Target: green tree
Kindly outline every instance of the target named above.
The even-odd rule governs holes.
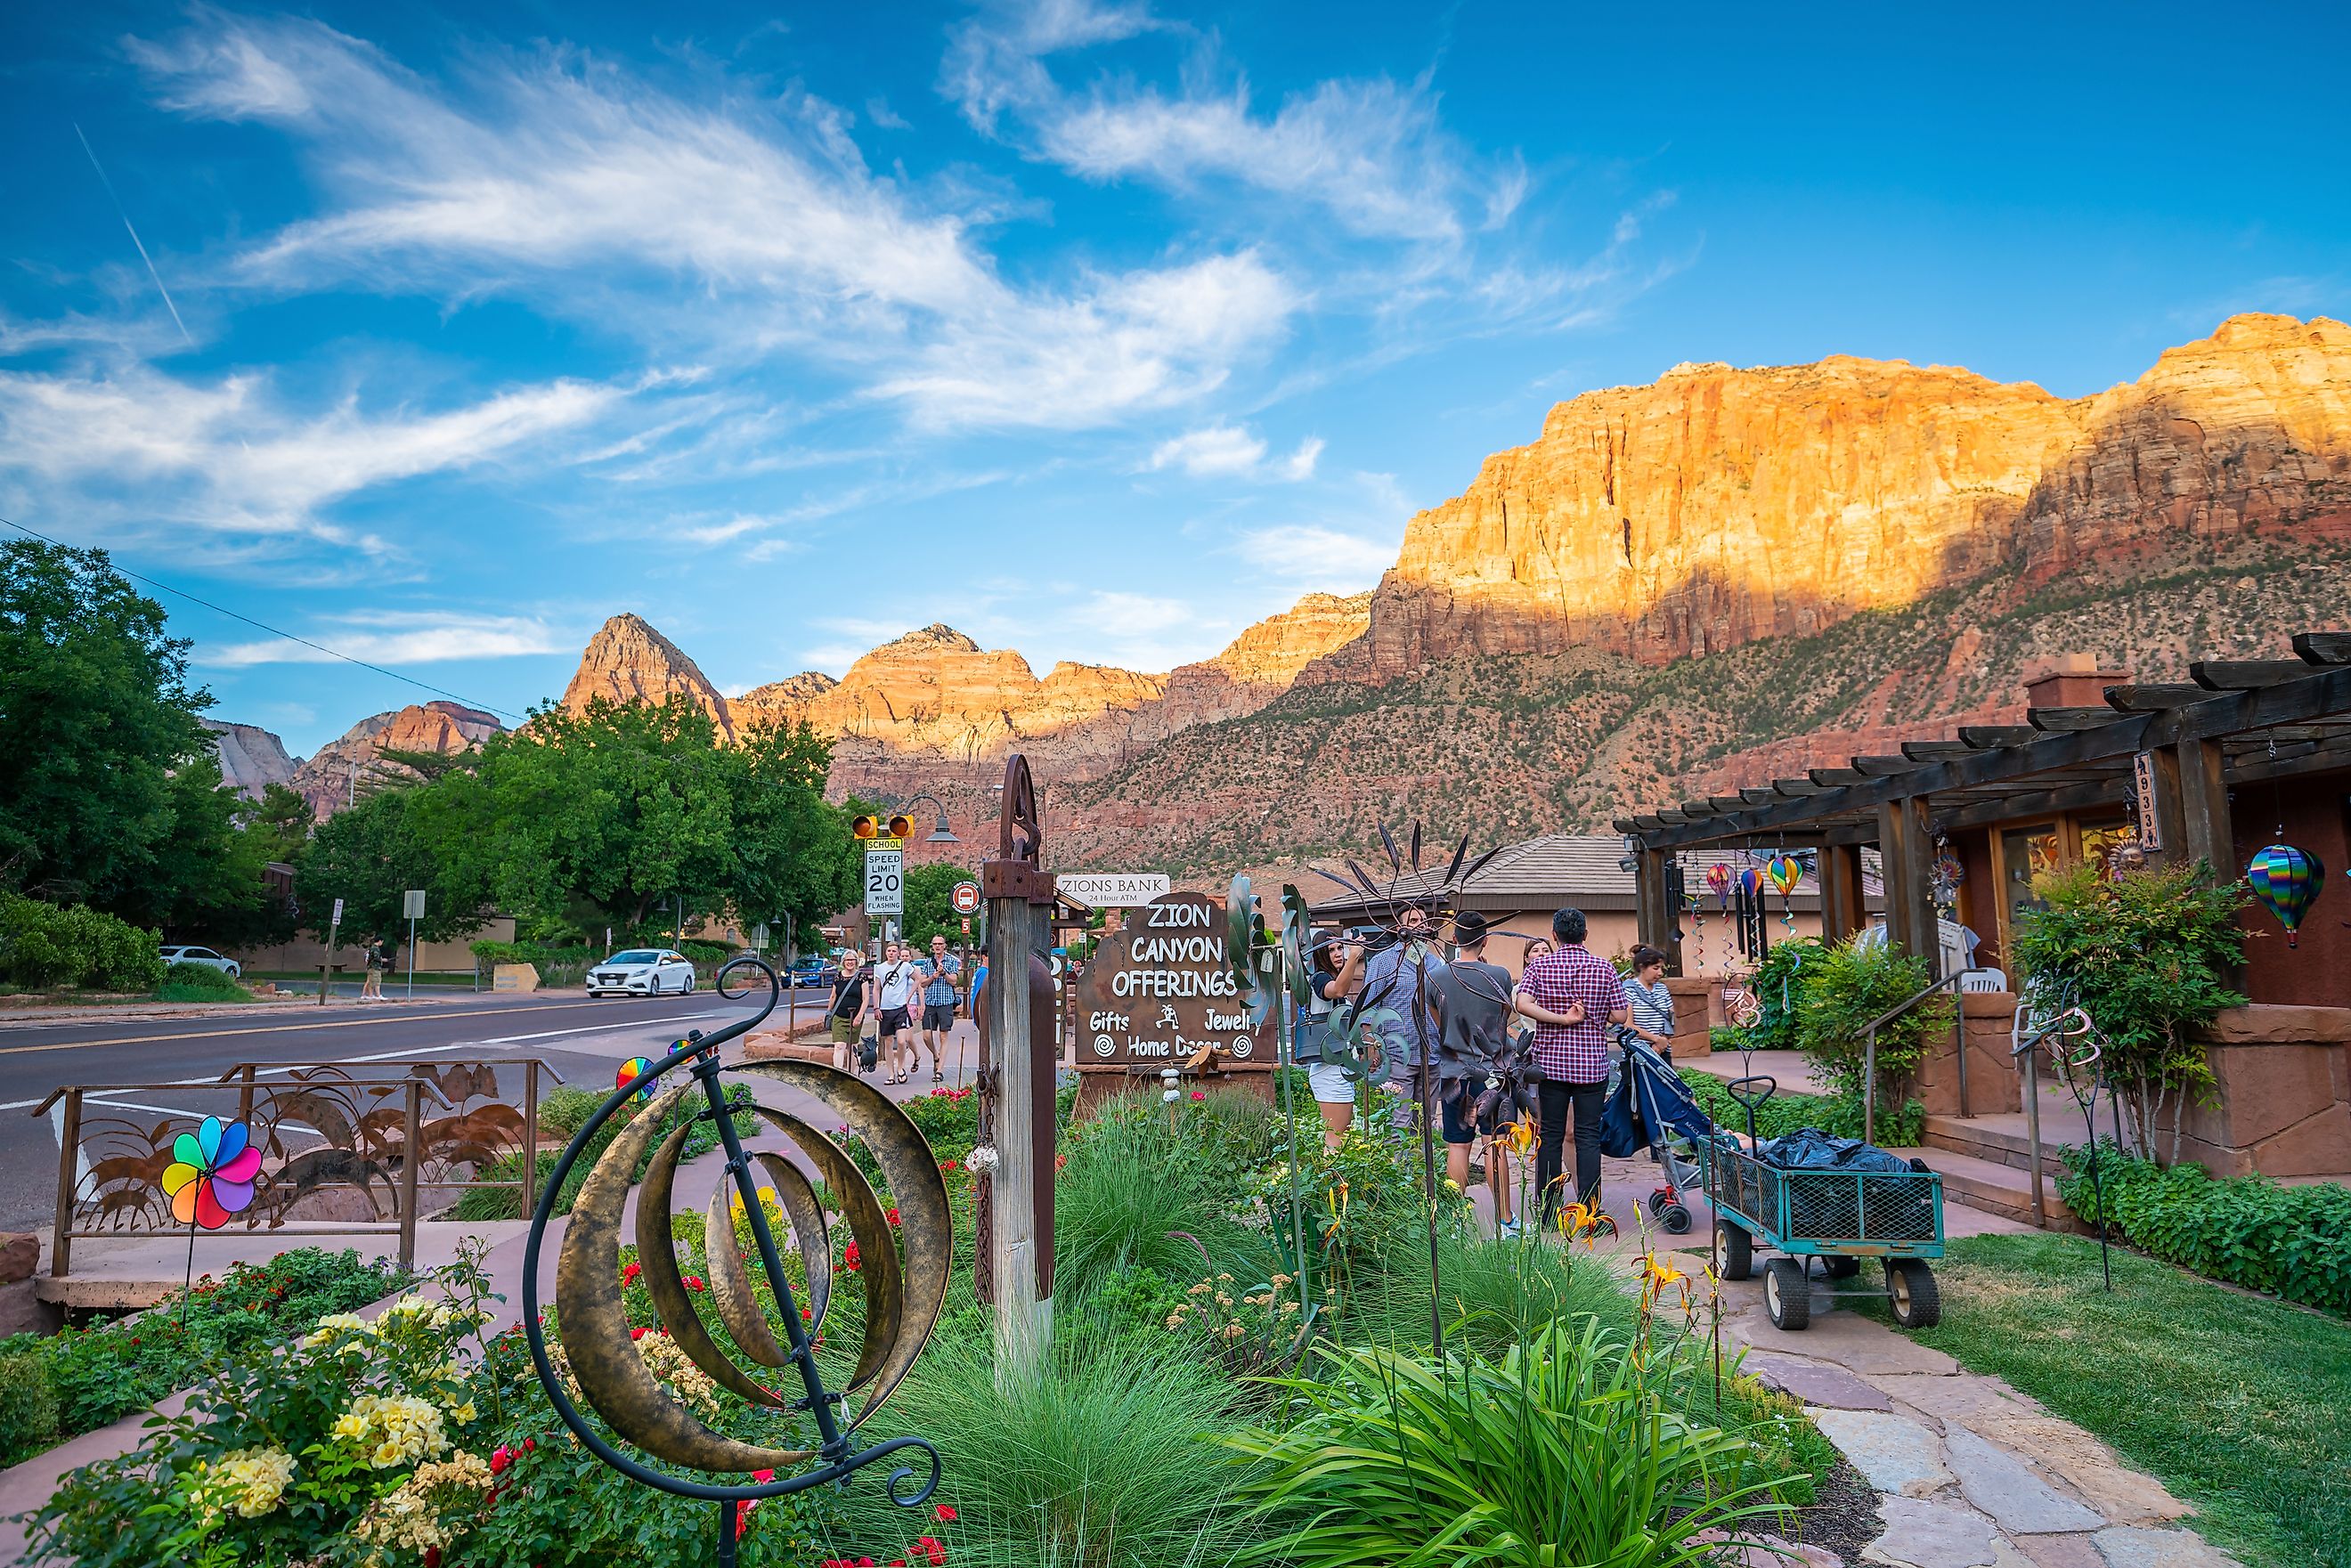
[[[390,939],[407,929],[401,912],[406,889],[426,890],[426,916],[418,925],[419,939],[435,941],[462,936],[478,928],[489,909],[489,889],[479,857],[464,852],[463,813],[423,787],[381,789],[320,822],[298,862],[296,890],[303,925],[324,936],[335,899],[345,901],[342,937],[354,942],[372,934]]]
[[[204,777],[179,778],[214,747],[195,716],[212,704],[209,693],[185,684],[187,642],[168,636],[164,612],[110,566],[107,553],[13,539],[0,544],[0,882],[63,904],[84,899],[100,909],[171,907],[181,896],[174,880],[201,868],[206,844],[222,849],[223,821],[204,795]]]
[[[977,879],[961,866],[941,862],[909,867],[904,876],[904,914],[899,927],[906,939],[925,949],[932,935],[944,935],[952,946],[973,940],[963,935],[959,916],[951,906],[952,889],[960,882]]]
[[[291,864],[298,860],[312,829],[313,816],[307,800],[288,785],[274,782],[266,785],[262,797],[244,810],[241,825],[252,836],[264,862]]]
[[[2103,1052],[2099,1070],[2119,1087],[2141,1157],[2153,1158],[2155,1129],[2168,1101],[2172,1158],[2176,1160],[2186,1102],[2210,1093],[2214,1077],[2203,1047],[2194,1035],[2221,1011],[2247,1000],[2226,982],[2242,958],[2243,936],[2236,916],[2247,897],[2242,883],[2219,883],[2208,863],[2190,866],[2151,866],[2110,882],[2087,863],[2036,877],[2033,891],[2043,905],[2022,915],[2014,944],[2015,963],[2028,988],[2054,1007],[2080,1006],[2096,1025]]]

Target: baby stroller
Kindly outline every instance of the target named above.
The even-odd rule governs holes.
[[[1644,1041],[1628,1034],[1619,1038],[1623,1052],[1603,1112],[1601,1145],[1604,1155],[1625,1158],[1646,1146],[1660,1166],[1665,1181],[1648,1196],[1647,1204],[1653,1217],[1667,1232],[1678,1235],[1689,1232],[1693,1219],[1679,1193],[1700,1183],[1698,1167],[1678,1156],[1668,1145],[1669,1134],[1678,1134],[1697,1146],[1718,1135],[1712,1121],[1697,1104],[1673,1066]]]

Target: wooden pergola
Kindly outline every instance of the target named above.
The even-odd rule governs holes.
[[[2351,767],[2351,632],[2328,630],[2294,636],[2294,660],[2206,660],[2191,664],[2189,684],[2105,685],[2103,706],[2032,707],[2023,726],[1959,727],[1949,739],[1903,742],[1896,754],[1851,757],[1848,764],[1614,821],[1635,857],[1641,938],[1669,952],[1675,923],[1667,892],[1667,858],[1679,851],[1735,847],[1817,850],[1824,934],[1833,940],[1861,928],[1861,847],[1875,843],[1882,858],[1889,941],[1938,963],[1932,890],[1938,837],[2042,815],[2133,801],[2142,842],[2154,861],[2207,861],[2225,875],[2235,871],[2229,794],[2232,787]]]

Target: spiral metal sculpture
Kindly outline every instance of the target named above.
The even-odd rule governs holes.
[[[729,976],[746,967],[766,976],[768,996],[760,1010],[709,1035],[690,1037],[616,1090],[575,1134],[545,1185],[525,1249],[523,1322],[538,1377],[559,1418],[602,1461],[645,1486],[718,1504],[717,1563],[733,1564],[738,1505],[839,1481],[904,1449],[928,1465],[920,1488],[901,1495],[916,1467],[900,1464],[884,1483],[892,1501],[911,1509],[927,1500],[940,1479],[940,1457],[927,1439],[905,1436],[860,1448],[855,1433],[905,1377],[931,1335],[945,1299],[954,1241],[946,1186],[927,1143],[904,1113],[871,1085],[827,1065],[787,1060],[722,1066],[719,1049],[765,1021],[782,993],[778,976],[763,960],[742,956],[720,968],[717,989],[730,1000]],[[782,1448],[744,1442],[709,1427],[664,1390],[638,1354],[626,1321],[617,1255],[628,1191],[650,1149],[634,1225],[640,1268],[663,1327],[685,1355],[720,1385],[757,1406],[810,1413],[819,1438],[813,1448]],[[803,1170],[779,1154],[743,1148],[734,1114],[747,1109],[798,1146],[842,1210],[858,1250],[867,1301],[862,1340],[852,1374],[841,1391],[827,1389],[813,1347],[832,1300],[831,1236],[823,1207]],[[668,1226],[677,1167],[694,1124],[713,1122],[726,1156],[726,1176],[708,1197],[709,1254],[711,1311],[734,1350],[757,1367],[797,1370],[801,1397],[769,1388],[736,1362],[698,1313],[681,1276]],[[538,1299],[538,1256],[558,1194],[599,1129],[646,1090],[653,1096],[597,1158],[577,1197],[558,1257],[556,1296],[562,1353],[579,1393],[602,1421],[601,1429],[576,1406],[551,1355]],[[797,1115],[761,1103],[728,1105],[722,1077],[775,1082],[817,1100],[872,1151],[887,1181],[901,1222],[893,1228],[872,1186],[840,1145]],[[804,1320],[759,1197],[754,1166],[772,1183],[809,1281]],[[731,1242],[733,1202],[742,1205],[785,1336],[779,1340],[761,1307],[758,1284]],[[695,1479],[647,1461],[727,1476],[815,1468],[766,1481]]]

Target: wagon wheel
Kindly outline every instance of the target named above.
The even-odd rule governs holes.
[[[1766,1311],[1773,1326],[1786,1333],[1804,1330],[1809,1324],[1811,1300],[1810,1281],[1802,1261],[1787,1258],[1774,1258],[1766,1266],[1764,1291]]]
[[[1713,1262],[1718,1279],[1724,1281],[1745,1281],[1752,1276],[1752,1239],[1745,1228],[1729,1220],[1718,1219],[1713,1243]]]
[[[1939,1290],[1929,1265],[1921,1259],[1887,1260],[1886,1272],[1888,1299],[1896,1322],[1905,1330],[1934,1327],[1940,1320]]]

